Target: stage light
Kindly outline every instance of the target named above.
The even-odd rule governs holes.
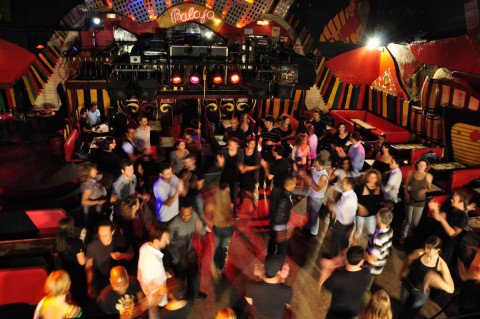
[[[212,31],[206,31],[204,34],[205,38],[210,39],[212,38],[214,34],[213,33]]]
[[[36,49],[40,50],[45,48],[46,47],[42,44],[38,44],[36,47]]]
[[[196,75],[198,74],[193,74],[191,75],[190,76],[189,81],[193,84],[199,84],[200,82],[200,76]]]
[[[223,81],[223,77],[219,74],[217,74],[213,76],[213,83],[216,84],[221,84]]]
[[[181,75],[177,74],[176,74],[172,76],[171,81],[174,84],[181,84],[183,81],[183,79]]]
[[[367,43],[367,48],[371,50],[378,49],[380,47],[381,43],[380,39],[377,37],[373,37],[369,39]]]
[[[235,72],[235,73],[230,74],[230,78],[229,76],[230,82],[232,84],[238,84],[240,82],[241,78],[239,74]]]
[[[92,22],[94,25],[98,25],[97,26],[101,24],[102,20],[98,17],[94,17],[92,18]]]

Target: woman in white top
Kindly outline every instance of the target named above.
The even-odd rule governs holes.
[[[330,167],[329,172],[329,182],[333,182],[337,178],[335,184],[328,189],[326,195],[326,200],[335,202],[343,191],[341,184],[342,180],[346,177],[351,177],[356,178],[360,177],[360,173],[354,172],[350,158],[346,157],[339,161],[337,167],[339,168]]]

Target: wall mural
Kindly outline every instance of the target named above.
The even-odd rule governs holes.
[[[368,21],[369,7],[368,1],[364,0],[351,0],[348,6],[337,14],[326,24],[320,37],[320,42],[331,42],[342,41],[346,43],[357,43],[362,41],[365,29]]]

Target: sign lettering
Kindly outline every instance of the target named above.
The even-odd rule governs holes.
[[[202,12],[192,7],[187,10],[182,12],[180,9],[176,8],[173,9],[170,15],[172,24],[183,23],[189,21],[197,20],[201,23],[204,24],[207,20],[211,20],[215,17],[215,13],[211,10],[206,9]]]

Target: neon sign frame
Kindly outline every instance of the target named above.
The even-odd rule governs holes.
[[[193,3],[185,3],[170,8],[162,13],[157,20],[158,25],[162,28],[169,28],[181,23],[193,22],[201,24],[207,26],[211,29],[215,31],[219,30],[223,23],[223,22],[220,16],[212,10],[205,6]]]

